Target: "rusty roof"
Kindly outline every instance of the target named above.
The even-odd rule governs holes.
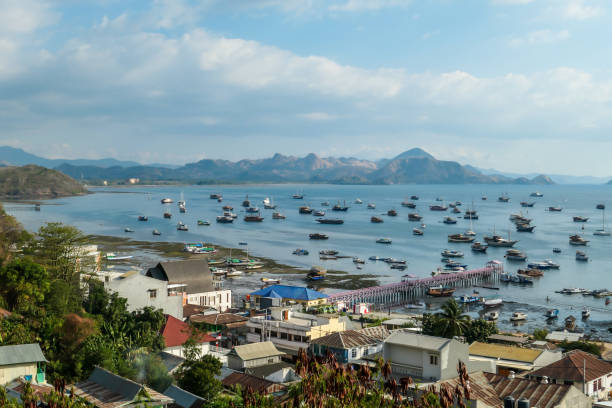
[[[469,375],[470,395],[470,399],[479,401],[478,407],[482,401],[486,406],[493,407],[500,407],[503,405],[503,401],[498,395],[496,391],[489,383],[483,372],[477,372]],[[459,377],[455,377],[455,378],[433,384],[438,390],[443,383],[449,386],[454,390],[458,385],[461,389]]]
[[[375,344],[380,342],[380,340],[355,330],[347,330],[342,332],[335,332],[325,336],[320,337],[311,341],[311,344],[317,344],[338,349],[350,349],[356,347],[360,347]]]
[[[162,328],[161,333],[164,338],[166,347],[171,347],[182,346],[193,334],[193,329],[186,323],[170,315],[166,315],[166,322]],[[216,338],[204,333],[199,333],[195,339],[199,343],[209,343],[217,340]]]
[[[503,400],[506,396],[511,396],[516,400],[521,398],[525,398],[529,400],[531,406],[541,408],[551,408],[559,406],[573,386],[565,384],[553,384],[549,383],[545,384],[537,381],[521,378],[509,378],[501,375],[490,373],[482,373],[488,382],[495,390],[499,398]]]
[[[477,356],[521,362],[532,363],[542,354],[543,350],[522,348],[497,344],[490,344],[478,342],[473,342],[469,348],[469,354],[472,356]]]
[[[228,387],[232,387],[238,385],[240,385],[243,390],[249,387],[256,393],[267,394],[270,387],[277,388],[278,385],[270,381],[246,374],[237,372],[234,372],[222,380],[223,386]]]
[[[221,325],[235,327],[245,325],[249,319],[243,316],[231,313],[217,313],[219,314],[203,315],[195,315],[190,317],[190,321],[193,323],[201,323],[213,325]]]
[[[359,332],[371,337],[373,337],[381,341],[384,341],[391,333],[387,328],[382,325],[378,326],[364,328],[357,330]]]
[[[569,352],[561,359],[537,370],[529,374],[530,376],[539,377],[545,376],[556,379],[560,379],[579,382],[583,382],[586,376],[586,381],[590,381],[612,373],[612,364],[606,362],[598,358],[594,355],[580,350],[575,350]],[[586,374],[584,369],[586,366]]]

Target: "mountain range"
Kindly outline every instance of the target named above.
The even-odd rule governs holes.
[[[113,159],[89,160],[75,160],[47,159],[36,156],[19,149],[0,147],[0,163],[12,165],[34,164],[56,169],[76,179],[96,184],[106,181],[112,183],[121,183],[131,178],[137,178],[142,183],[163,183],[167,182],[198,183],[286,182],[354,184],[555,184],[548,176],[539,175],[531,178],[521,177],[514,178],[501,175],[486,174],[473,167],[465,166],[453,161],[438,160],[424,150],[416,148],[404,152],[393,158],[373,161],[349,157],[320,157],[312,152],[304,157],[286,156],[278,153],[269,158],[253,160],[246,159],[235,162],[224,160],[205,159],[174,168],[161,165],[143,165],[131,162],[123,162]]]

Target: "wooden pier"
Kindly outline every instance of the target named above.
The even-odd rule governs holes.
[[[498,279],[500,274],[504,272],[502,263],[498,261],[489,261],[484,268],[447,274],[442,274],[428,278],[416,279],[407,279],[401,282],[331,294],[328,298],[328,303],[334,303],[343,302],[348,308],[357,303],[370,303],[376,306],[389,306],[402,305],[408,303],[415,298],[421,297],[425,295],[429,287],[441,285],[455,287],[467,287],[479,285],[485,282],[494,282]]]

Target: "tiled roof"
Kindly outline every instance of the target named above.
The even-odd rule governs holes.
[[[490,373],[483,373],[489,383],[495,390],[501,400],[510,395],[516,400],[521,398],[525,398],[529,400],[532,407],[545,408],[551,408],[559,406],[568,392],[572,389],[573,385],[559,384],[550,384],[552,383],[543,384],[540,382],[522,378],[509,378],[501,375]],[[584,396],[585,400],[588,397]]]
[[[425,350],[438,351],[454,340],[444,338],[405,332],[399,332],[395,331],[385,341],[385,343],[402,345]]]
[[[497,344],[490,344],[475,342],[469,346],[469,354],[472,356],[477,356],[521,362],[532,363],[542,354],[543,350],[522,348]]]
[[[245,324],[249,319],[243,316],[235,314],[229,313],[217,313],[219,314],[205,315],[199,315],[191,316],[190,321],[194,323],[203,323],[213,325],[241,325]]]
[[[41,362],[47,362],[38,343],[34,343],[32,344],[26,344],[14,345],[0,346],[0,366]]]
[[[384,341],[391,333],[388,329],[381,325],[379,326],[370,327],[359,329],[357,331],[364,334],[377,339],[381,341]]]
[[[311,344],[317,344],[326,346],[331,348],[342,349],[352,349],[350,348],[365,346],[379,343],[379,340],[375,338],[355,330],[347,330],[345,331],[332,333],[328,335],[320,337],[311,341]]]
[[[483,372],[477,372],[469,375],[470,394],[471,400],[477,400],[480,407],[480,401],[490,407],[499,407],[503,406],[503,401],[498,395],[496,391],[489,383]],[[434,386],[438,391],[442,384],[447,384],[453,391],[460,382],[459,377],[454,378],[434,384]]]
[[[192,328],[186,323],[170,315],[166,315],[166,322],[162,330],[162,335],[165,341],[166,347],[174,347],[183,345],[188,340],[192,334]],[[215,341],[217,340],[213,337],[206,334],[201,334],[197,340],[200,343],[207,343]]]
[[[228,387],[232,387],[238,385],[240,385],[243,390],[249,387],[256,393],[267,394],[270,387],[275,387],[283,388],[278,385],[270,381],[246,374],[237,372],[231,374],[227,377],[222,380],[223,386]]]
[[[286,354],[277,349],[274,344],[270,341],[253,343],[233,347],[235,348],[229,353],[236,355],[244,361],[245,361],[282,355]]]
[[[606,362],[599,359],[595,356],[581,350],[575,350],[569,352],[561,359],[537,370],[531,373],[530,376],[539,377],[546,376],[550,378],[567,380],[571,381],[582,382],[586,375],[586,382],[608,375],[612,373],[612,364]],[[584,370],[586,366],[586,374]]]
[[[286,299],[302,300],[305,301],[314,300],[328,297],[328,295],[303,287],[280,285],[273,285],[250,294],[251,296],[270,297],[274,297]]]
[[[74,385],[74,394],[84,399],[99,408],[115,408],[129,404],[136,399],[139,393],[144,389],[149,396],[146,400],[154,405],[160,405],[155,402],[169,403],[174,400],[147,387],[125,378],[119,376],[97,366],[87,380]]]
[[[206,306],[191,304],[187,304],[183,305],[183,318],[187,318],[193,315],[197,315],[202,313],[206,310],[210,310],[213,309],[207,306]]]

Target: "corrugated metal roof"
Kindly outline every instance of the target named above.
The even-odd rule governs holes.
[[[282,369],[289,368],[294,369],[295,367],[288,363],[282,361],[277,363],[261,366],[249,368],[246,368],[245,371],[247,374],[252,375],[259,378],[264,378],[269,375],[277,372]]]
[[[264,379],[258,378],[247,374],[235,372],[222,380],[223,387],[232,387],[238,385],[240,385],[242,389],[251,388],[255,393],[267,394],[284,388],[282,385],[274,383]]]
[[[273,285],[268,287],[251,293],[251,296],[270,297],[278,297],[287,299],[304,300],[302,301],[314,300],[328,297],[328,295],[303,287],[280,285]]]
[[[521,398],[525,398],[529,400],[532,407],[545,408],[552,408],[558,406],[562,403],[564,398],[573,386],[562,384],[552,384],[550,383],[544,384],[540,382],[522,378],[509,378],[504,376],[491,373],[483,373],[490,385],[494,388],[501,400],[510,395],[516,400]],[[583,397],[587,400],[586,396]]]
[[[41,362],[47,362],[38,343],[34,343],[32,344],[11,345],[5,346],[0,346],[0,365],[10,365],[30,363]]]
[[[517,336],[507,335],[495,334],[488,337],[488,340],[494,341],[505,342],[521,344],[528,342],[528,338],[523,336]]]
[[[546,335],[546,340],[551,341],[556,341],[560,342],[564,341],[573,342],[578,341],[584,337],[584,333],[576,333],[565,331],[554,331]]]
[[[470,345],[469,350],[470,355],[476,356],[480,356],[499,359],[522,362],[532,363],[542,354],[543,350],[522,348],[497,344],[490,344],[475,342]]]
[[[385,341],[385,343],[403,345],[425,350],[438,351],[454,340],[444,338],[424,335],[406,332],[393,332]]]
[[[173,399],[175,404],[183,408],[198,408],[204,405],[204,400],[200,397],[178,387],[172,384],[168,389],[165,390],[163,394]]]
[[[537,370],[529,374],[530,377],[539,377],[546,376],[550,378],[574,381],[579,382],[583,382],[584,378],[588,381],[590,381],[612,373],[612,364],[606,362],[599,359],[595,356],[581,350],[575,350],[569,352],[561,359]],[[584,369],[586,366],[586,374]]]
[[[359,332],[382,341],[384,341],[391,333],[388,329],[381,325],[379,326],[369,327],[356,330]]]
[[[252,343],[249,344],[237,346],[230,352],[236,355],[240,358],[245,361],[282,355],[286,353],[280,352],[271,341]]]
[[[203,315],[197,315],[191,316],[190,321],[194,323],[204,323],[214,325],[227,325],[239,323],[246,323],[249,319],[243,316],[231,313],[217,313],[219,314]]]
[[[154,268],[148,270],[146,275],[154,278],[167,281],[170,283],[182,283],[187,285],[186,292],[189,294],[209,292],[215,291],[211,273],[208,264],[207,260],[184,260],[182,261],[161,262]]]
[[[320,337],[311,341],[311,344],[315,344],[324,345],[324,346],[339,349],[352,349],[350,348],[365,346],[379,343],[380,340],[355,330],[348,330],[341,332],[335,332],[325,336]]]
[[[477,406],[481,407],[481,401],[488,407],[503,407],[503,401],[498,395],[496,391],[489,383],[483,372],[477,372],[469,375],[470,394],[471,400],[477,400],[478,402]],[[446,381],[442,381],[434,384],[434,387],[439,391],[441,384],[447,384],[453,391],[460,382],[459,377],[454,378]]]

